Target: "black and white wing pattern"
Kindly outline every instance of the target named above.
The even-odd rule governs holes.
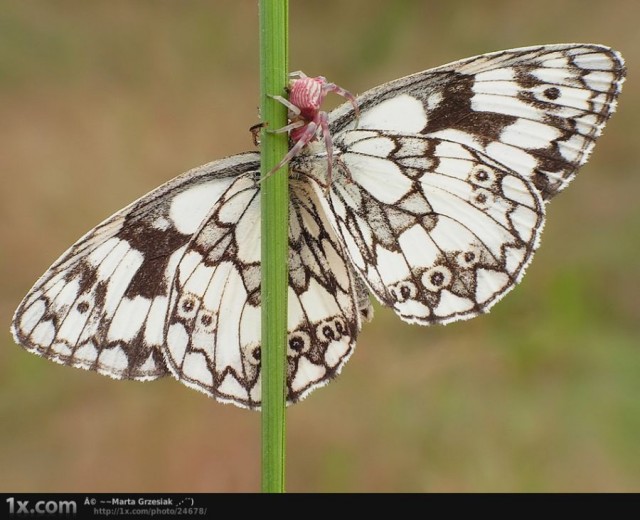
[[[294,403],[338,374],[352,352],[363,321],[371,317],[368,290],[406,321],[422,324],[446,323],[484,313],[520,280],[539,242],[547,202],[573,179],[615,108],[625,72],[621,55],[605,47],[586,43],[514,49],[467,59],[384,84],[354,99],[332,84],[330,88],[351,100],[328,115],[333,142],[306,142],[302,153],[291,160],[289,243],[288,402]],[[210,163],[181,175],[115,214],[79,240],[43,275],[18,307],[11,329],[17,342],[30,351],[60,363],[97,371],[115,378],[150,380],[167,374],[219,400],[250,408],[260,407],[260,267],[259,154],[247,153]],[[331,179],[326,158],[333,157]]]
[[[11,329],[16,340],[28,350],[62,364],[88,369],[119,379],[151,380],[168,374],[219,400],[255,409],[260,406],[260,220],[259,191],[256,180],[259,175],[259,154],[247,153],[201,166],[163,185],[103,222],[73,245],[37,282],[16,311]],[[288,402],[295,402],[336,375],[350,356],[363,318],[371,315],[366,290],[355,280],[342,246],[326,220],[315,195],[307,184],[291,183],[289,240],[290,246],[288,365]]]
[[[336,232],[342,237],[353,266],[380,302],[393,308],[402,319],[419,324],[446,323],[484,313],[520,280],[535,251],[544,222],[546,202],[566,186],[586,160],[616,104],[626,72],[620,54],[606,47],[588,44],[565,44],[515,49],[470,58],[383,84],[355,98],[361,114],[358,123],[350,102],[329,114],[335,154],[334,177],[324,203]],[[315,145],[298,161],[297,170],[321,183],[326,172]]]

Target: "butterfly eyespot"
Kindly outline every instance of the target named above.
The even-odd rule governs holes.
[[[258,346],[251,349],[249,359],[252,364],[256,365],[260,364],[261,360],[261,347]]]
[[[496,176],[495,172],[490,168],[484,165],[477,165],[471,170],[470,175],[470,181],[474,184],[485,188],[489,188],[494,184]]]
[[[334,340],[336,335],[334,329],[329,325],[325,325],[322,329],[322,333],[327,340]]]
[[[289,336],[288,343],[288,357],[297,357],[300,355],[309,351],[311,345],[311,341],[308,335],[302,331],[298,331],[293,333]]]
[[[206,327],[207,327],[211,325],[213,321],[213,316],[209,313],[203,313],[200,318],[200,323]]]
[[[181,299],[177,307],[178,313],[179,316],[184,319],[190,319],[194,318],[197,310],[197,303],[195,298],[191,295],[184,295]]]
[[[407,281],[402,281],[389,288],[396,302],[402,303],[410,299],[414,299],[417,295],[417,289],[414,283]]]
[[[472,204],[480,209],[486,209],[494,202],[494,198],[493,194],[489,191],[481,188],[476,190],[472,193],[470,201]]]
[[[456,256],[456,262],[460,267],[465,268],[470,268],[476,265],[480,260],[480,252],[477,248],[473,248],[466,251],[459,252]]]
[[[561,88],[554,86],[549,86],[543,84],[535,87],[527,93],[530,99],[543,103],[546,108],[546,110],[555,111],[562,107],[562,92]]]
[[[422,283],[426,289],[433,292],[437,292],[446,287],[451,283],[452,275],[450,270],[443,266],[435,266],[425,272],[422,276]]]
[[[242,346],[242,358],[249,367],[255,367],[261,365],[261,347],[259,343],[253,342]]]
[[[338,319],[333,319],[335,320],[322,322],[316,329],[316,335],[321,341],[328,342],[339,341],[346,332],[346,327],[343,321]]]
[[[560,97],[561,91],[556,87],[549,87],[549,88],[544,89],[543,94],[547,99],[554,100],[558,99]]]
[[[86,313],[89,309],[90,306],[88,302],[86,301],[82,301],[77,304],[76,309],[82,314]]]

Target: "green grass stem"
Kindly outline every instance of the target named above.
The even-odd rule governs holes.
[[[288,268],[288,214],[289,204],[288,181],[288,167],[285,166],[261,182],[262,233],[262,278],[261,283],[262,323],[262,372],[262,491],[269,493],[283,493],[285,488],[285,399]],[[284,95],[288,77],[288,0],[259,0],[260,45],[260,97],[261,115],[266,129],[277,129],[287,125],[287,110],[282,104],[272,99],[269,95]],[[263,129],[261,139],[261,166],[263,178],[288,152],[288,134],[274,134]]]

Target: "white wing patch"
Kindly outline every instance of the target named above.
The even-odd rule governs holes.
[[[378,130],[384,130],[393,131],[401,133],[411,133],[418,132],[426,125],[427,117],[422,101],[409,95],[400,94],[376,105],[362,115],[357,128],[364,129],[372,128]]]

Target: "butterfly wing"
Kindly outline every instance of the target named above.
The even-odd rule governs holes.
[[[382,303],[393,308],[405,321],[424,324],[448,322],[472,317],[492,305],[521,278],[535,248],[544,222],[544,204],[535,186],[523,176],[506,168],[480,152],[450,141],[420,136],[405,137],[385,132],[360,130],[348,132],[344,137],[350,141],[340,158],[341,169],[336,175],[326,204],[344,241],[353,265]]]
[[[27,350],[62,364],[96,371],[118,379],[150,380],[168,374],[160,347],[164,344],[163,332],[170,286],[178,252],[186,245],[198,224],[209,212],[212,204],[237,175],[256,169],[259,159],[258,154],[245,154],[212,163],[193,169],[149,193],[106,220],[88,233],[63,254],[37,282],[19,306],[14,316],[12,330],[15,340]],[[202,186],[213,187],[206,194]]]
[[[218,200],[212,213],[193,236],[178,263],[172,287],[170,310],[167,322],[165,352],[169,367],[176,377],[188,385],[220,400],[251,408],[259,408],[261,399],[260,376],[261,341],[260,337],[261,303],[260,282],[260,193],[253,179],[244,176],[236,179]],[[360,294],[342,248],[321,209],[318,200],[305,184],[293,181],[291,187],[289,238],[289,264],[287,382],[289,403],[296,402],[315,388],[324,384],[337,374],[351,354],[361,325],[361,316],[368,312],[369,303],[358,299]]]
[[[595,140],[615,108],[625,73],[622,58],[613,50],[597,45],[570,44],[515,49],[471,58],[396,80],[371,90],[357,98],[361,113],[357,129],[351,106],[345,103],[330,115],[338,168],[342,170],[330,187],[328,209],[358,272],[381,303],[392,306],[404,320],[425,324],[469,318],[486,311],[519,281],[535,250],[544,220],[544,203],[565,187],[588,157]],[[298,169],[313,177],[322,177],[321,160],[301,159]]]
[[[211,163],[187,172],[131,204],[82,237],[42,276],[17,309],[11,328],[16,340],[28,350],[62,364],[93,370],[115,378],[148,380],[172,373],[177,379],[220,400],[252,408],[260,406],[260,212],[258,184],[259,154],[247,153]],[[290,254],[287,374],[288,402],[293,403],[336,376],[351,354],[363,319],[372,315],[367,292],[355,277],[314,193],[305,184],[293,181],[291,191],[289,236]]]

